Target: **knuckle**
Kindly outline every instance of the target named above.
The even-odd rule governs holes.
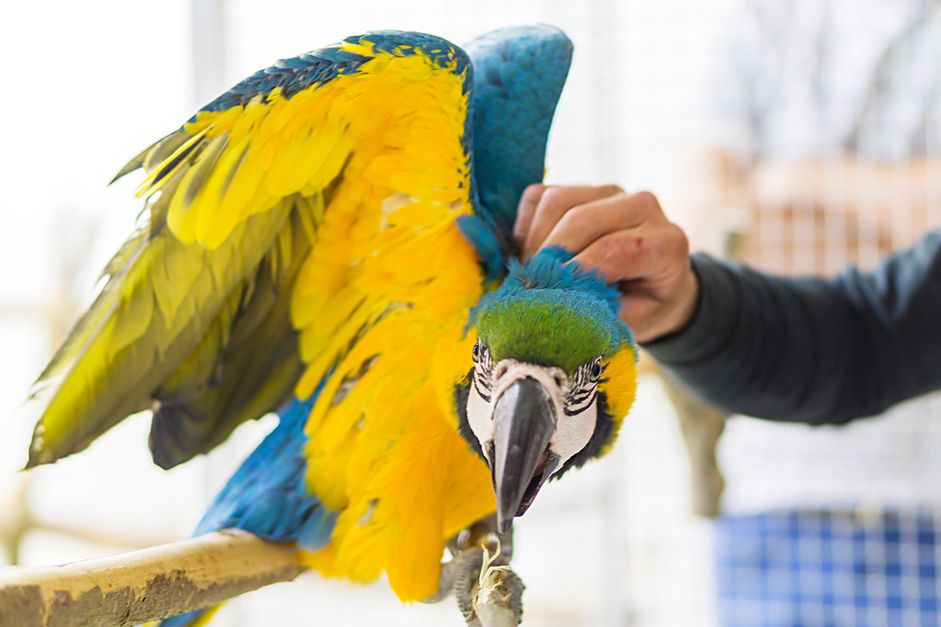
[[[540,205],[542,209],[551,210],[557,210],[564,207],[565,198],[567,195],[565,188],[559,187],[548,187],[542,194]]]
[[[547,189],[545,185],[541,183],[533,183],[525,188],[521,197],[523,201],[531,203],[536,203]]]
[[[610,197],[611,207],[616,211],[627,214],[635,214],[638,210],[638,206],[632,201],[632,196],[624,192],[621,192]]]
[[[644,190],[637,192],[631,196],[632,201],[642,208],[648,209],[659,208],[659,202],[656,196],[650,191]]]
[[[559,228],[561,229],[578,231],[586,227],[587,223],[588,212],[582,207],[575,207],[565,213],[560,219],[558,223]]]
[[[685,255],[689,253],[689,240],[684,230],[674,223],[668,223],[665,232],[665,242],[669,250],[673,252]]]

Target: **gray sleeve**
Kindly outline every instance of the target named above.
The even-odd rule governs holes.
[[[913,247],[890,257],[871,274],[849,269],[835,279],[775,277],[697,254],[691,260],[700,282],[700,301],[695,316],[683,331],[644,346],[648,351],[702,397],[732,411],[770,419],[820,424],[837,424],[880,412],[894,404],[941,387],[941,229],[927,235]]]

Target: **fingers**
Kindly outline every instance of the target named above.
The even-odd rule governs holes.
[[[675,331],[687,323],[695,310],[699,287],[689,259],[689,243],[683,231],[667,219],[654,195],[644,191],[630,196],[617,186],[591,187],[550,187],[539,184],[526,189],[520,201],[513,236],[524,260],[543,247],[560,246],[576,254],[572,262],[586,269],[598,271],[608,283],[619,283],[623,304],[621,316],[632,329],[637,340],[645,342]]]
[[[531,226],[533,218],[535,214],[536,208],[544,192],[548,188],[543,184],[538,183],[527,186],[522,195],[518,206],[516,219],[513,231],[513,239],[518,248],[522,249],[525,243],[526,236]]]
[[[613,195],[577,206],[568,211],[561,217],[540,247],[560,246],[572,252],[578,252],[606,234],[637,227],[651,217],[657,209],[656,199],[648,193],[640,193],[629,196],[623,193]]]
[[[684,233],[675,224],[665,222],[612,232],[602,236],[582,250],[572,261],[586,269],[596,270],[610,283],[635,280],[654,281],[680,273],[688,267],[688,242]]]
[[[574,207],[623,192],[615,185],[602,186],[549,187],[543,190],[534,211],[522,250],[522,256],[525,260],[539,249],[546,238],[565,213]]]
[[[618,231],[604,235],[589,245],[571,261],[585,269],[598,271],[608,283],[631,280],[647,275],[652,267],[652,256],[649,244],[638,229]]]

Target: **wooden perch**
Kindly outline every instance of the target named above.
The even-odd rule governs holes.
[[[264,541],[246,532],[227,530],[182,541],[114,556],[51,567],[0,569],[0,626],[33,627],[87,625],[135,625],[211,606],[249,591],[274,583],[292,580],[303,571],[292,545]],[[452,592],[457,596],[459,606],[469,624],[485,627],[500,627],[519,624],[522,614],[521,599],[523,584],[507,566],[508,554],[499,561],[484,561],[484,549],[476,545],[459,552],[452,561],[442,567],[442,593],[429,601],[439,601]]]
[[[26,627],[53,625],[133,625],[203,608],[266,585],[294,579],[302,570],[290,545],[266,542],[248,533],[236,531],[223,531],[192,539],[110,557],[83,561],[56,567],[28,568],[11,568],[0,570],[0,625],[15,625]]]

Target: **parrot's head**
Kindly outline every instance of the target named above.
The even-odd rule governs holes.
[[[608,451],[634,398],[636,350],[631,333],[618,316],[619,302],[616,289],[605,284],[596,274],[587,273],[568,261],[571,255],[557,248],[542,251],[525,264],[511,263],[510,272],[500,288],[484,296],[473,312],[472,323],[477,335],[472,354],[473,366],[456,392],[462,435],[490,466],[495,493],[499,530],[508,531],[514,517],[524,514],[545,481]]]

